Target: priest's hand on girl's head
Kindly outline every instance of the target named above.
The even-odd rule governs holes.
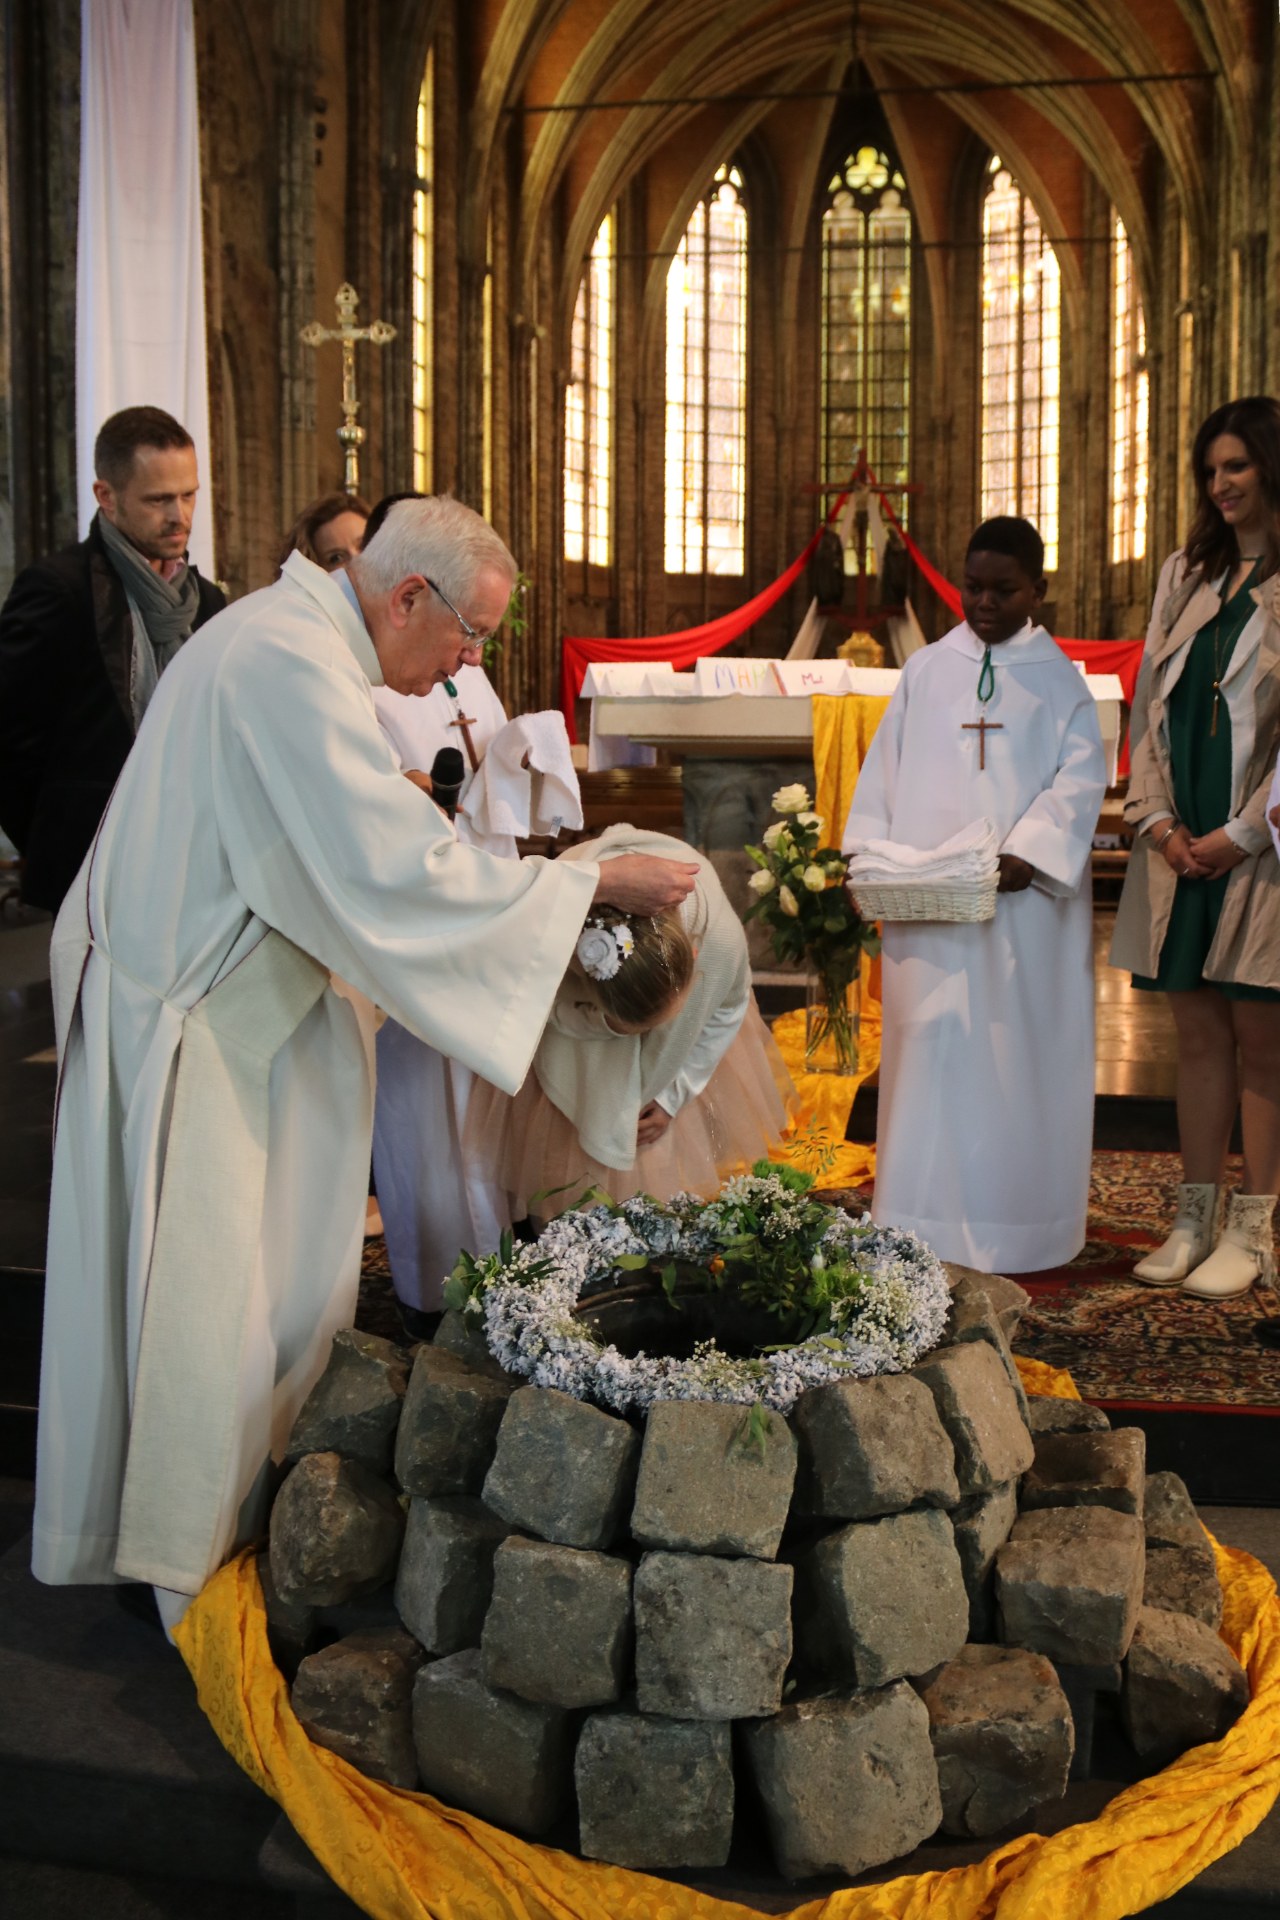
[[[998,860],[999,877],[997,891],[1003,893],[1024,891],[1029,887],[1034,875],[1034,869],[1031,864],[1016,855],[1001,853]]]
[[[698,871],[698,865],[637,854],[628,854],[602,861],[593,904],[608,903],[628,913],[652,917],[679,905],[693,889]]]

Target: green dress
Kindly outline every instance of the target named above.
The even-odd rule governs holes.
[[[1220,827],[1230,813],[1233,733],[1226,701],[1219,694],[1216,732],[1212,730],[1215,679],[1221,680],[1256,606],[1249,592],[1257,570],[1255,566],[1232,597],[1192,640],[1188,659],[1168,701],[1167,721],[1176,813],[1195,838]],[[1179,877],[1156,977],[1133,976],[1134,988],[1192,992],[1207,983],[1228,998],[1280,1001],[1279,991],[1227,982],[1203,981],[1203,970],[1219,921],[1229,874],[1210,880]]]

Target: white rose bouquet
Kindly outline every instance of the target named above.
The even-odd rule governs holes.
[[[745,848],[756,869],[747,883],[754,897],[743,919],[759,918],[768,926],[775,956],[783,962],[807,966],[817,980],[822,1011],[810,1025],[806,1056],[834,1057],[836,1072],[854,1072],[857,1064],[856,1017],[849,1010],[849,988],[858,977],[862,952],[879,952],[879,935],[874,923],[863,921],[844,887],[845,859],[838,848],[824,843],[826,823],[814,812],[807,788],[798,783],[781,788],[772,798],[773,809],[784,817],[769,825],[759,845]]]

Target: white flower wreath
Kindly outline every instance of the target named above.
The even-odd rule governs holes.
[[[445,1302],[481,1320],[489,1349],[504,1368],[541,1387],[553,1388],[624,1414],[634,1414],[663,1399],[712,1400],[789,1411],[803,1391],[832,1381],[903,1371],[940,1342],[950,1300],[946,1273],[930,1249],[912,1233],[882,1228],[835,1210],[810,1258],[814,1275],[834,1265],[857,1272],[858,1290],[819,1333],[750,1358],[735,1358],[707,1342],[689,1359],[623,1353],[599,1339],[574,1311],[582,1295],[626,1282],[642,1269],[683,1264],[710,1269],[726,1249],[741,1244],[744,1215],[766,1242],[781,1245],[812,1201],[775,1174],[754,1173],[731,1180],[711,1203],[683,1193],[664,1205],[642,1195],[616,1206],[598,1204],[560,1215],[533,1241],[478,1260],[464,1254],[449,1281]]]

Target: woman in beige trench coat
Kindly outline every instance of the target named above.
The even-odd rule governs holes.
[[[1265,813],[1280,737],[1280,401],[1262,395],[1230,403],[1211,414],[1197,434],[1192,458],[1198,508],[1184,550],[1167,560],[1160,576],[1132,718],[1133,759],[1126,818],[1138,830],[1118,914],[1110,964],[1133,971],[1135,987],[1166,992],[1178,1035],[1177,1108],[1183,1170],[1173,1231],[1134,1271],[1143,1282],[1216,1299],[1245,1292],[1260,1278],[1275,1283],[1272,1214],[1280,1181],[1280,865]],[[1214,1235],[1230,1133],[1239,1106],[1244,1148],[1244,1187],[1230,1197],[1225,1227],[1215,1248]]]

